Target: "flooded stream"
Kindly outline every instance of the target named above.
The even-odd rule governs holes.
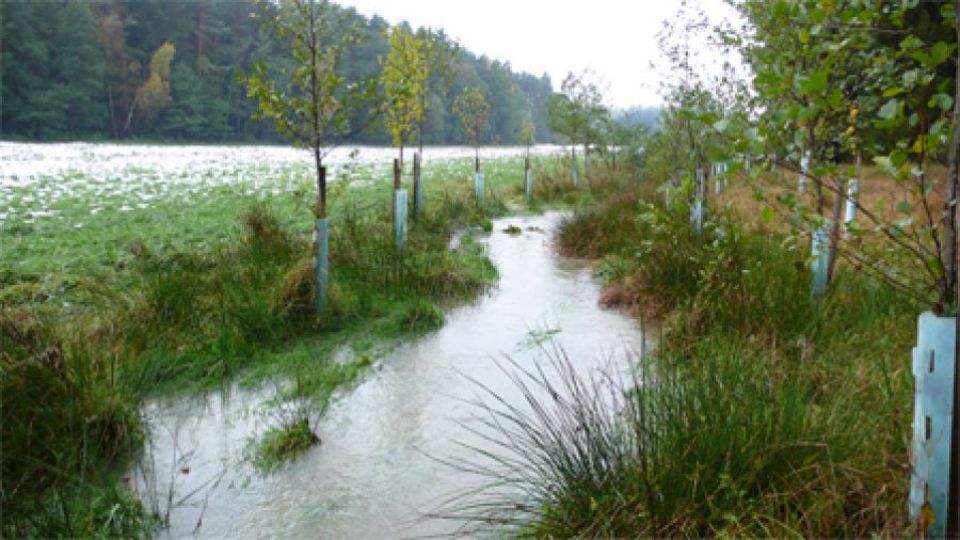
[[[497,220],[484,243],[501,276],[497,286],[477,301],[449,310],[444,328],[389,350],[358,386],[336,400],[316,427],[323,442],[270,476],[261,476],[242,460],[246,440],[269,426],[257,407],[277,392],[268,386],[255,392],[236,389],[204,395],[171,398],[151,402],[144,408],[154,436],[148,452],[150,486],[138,477],[137,485],[142,498],[164,510],[171,500],[170,527],[163,535],[175,538],[196,535],[206,538],[395,538],[455,532],[458,523],[421,519],[453,496],[481,481],[438,461],[472,458],[460,443],[489,446],[462,426],[474,422],[479,409],[464,401],[480,394],[473,378],[508,399],[521,397],[502,366],[506,355],[525,367],[544,361],[544,353],[538,342],[549,337],[563,348],[579,371],[588,376],[602,370],[623,370],[628,352],[639,350],[642,338],[639,323],[615,311],[602,311],[597,305],[599,286],[585,262],[558,257],[552,243],[552,232],[562,215],[551,213],[543,216]],[[510,223],[524,230],[515,236],[503,231]]]

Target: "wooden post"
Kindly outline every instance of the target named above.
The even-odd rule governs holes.
[[[955,335],[953,403],[954,407],[952,421],[948,499],[949,506],[946,531],[949,538],[960,538],[960,417],[957,413],[957,409],[960,404],[960,352],[960,312],[956,317]],[[960,262],[958,244],[960,244],[960,229],[956,220],[958,191],[960,191],[960,130],[957,126],[960,121],[960,107],[955,106],[953,113],[953,138],[950,150],[948,201],[950,214],[947,256],[948,280],[952,282],[955,304],[960,308]],[[960,45],[960,6],[954,4],[954,24],[956,31],[956,42]],[[960,63],[957,63],[954,77],[955,89],[954,102],[960,97]]]
[[[396,221],[397,211],[396,200],[395,193],[401,189],[401,168],[399,159],[395,158],[393,162],[393,194],[391,195],[392,203],[392,211],[391,215],[393,220]]]
[[[421,160],[419,152],[414,154],[413,173],[414,177],[413,192],[413,218],[416,222],[418,219],[423,207],[423,199],[424,197],[421,176]]]

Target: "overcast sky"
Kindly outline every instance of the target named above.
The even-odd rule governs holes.
[[[392,24],[407,20],[413,27],[424,26],[441,28],[472,52],[511,63],[514,69],[539,75],[549,73],[556,90],[566,74],[590,68],[607,87],[606,95],[609,104],[618,107],[660,103],[658,75],[649,68],[652,61],[662,64],[656,37],[665,20],[673,18],[682,0],[485,0],[477,3],[458,0],[333,0],[341,5],[353,6],[364,15],[378,14]],[[699,0],[712,19],[718,21],[731,15],[722,0]]]

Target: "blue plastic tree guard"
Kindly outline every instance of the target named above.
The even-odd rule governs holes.
[[[918,342],[913,351],[913,370],[916,394],[914,410],[910,505],[910,517],[913,522],[921,521],[927,525],[926,537],[941,538],[946,536],[947,508],[956,507],[957,501],[948,501],[952,418],[954,411],[953,395],[955,370],[956,319],[951,317],[939,317],[930,312],[925,312],[918,318]]]
[[[315,243],[316,251],[314,265],[317,287],[315,304],[317,315],[322,314],[325,308],[328,290],[329,274],[329,223],[327,218],[321,218],[316,220],[315,225]]]

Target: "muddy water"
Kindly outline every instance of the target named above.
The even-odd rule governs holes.
[[[168,535],[225,538],[392,538],[454,532],[455,522],[421,519],[456,494],[480,482],[434,459],[474,459],[459,443],[485,444],[462,427],[473,424],[479,409],[463,401],[478,395],[475,379],[511,400],[521,398],[502,365],[507,354],[523,367],[545,362],[543,349],[536,344],[547,336],[563,347],[583,375],[624,368],[627,354],[640,349],[641,333],[638,323],[620,314],[597,308],[598,286],[585,263],[558,257],[551,244],[551,233],[561,216],[555,213],[537,217],[499,220],[494,223],[494,231],[484,242],[501,275],[497,288],[473,304],[451,309],[443,329],[389,351],[360,385],[336,401],[317,425],[323,443],[274,474],[263,478],[241,461],[246,438],[267,428],[270,417],[256,412],[277,390],[269,387],[255,392],[235,391],[152,402],[146,409],[155,436],[148,452],[147,485],[141,475],[137,482],[144,500],[164,510],[172,499]],[[522,227],[523,233],[511,236],[503,230],[509,223]]]

